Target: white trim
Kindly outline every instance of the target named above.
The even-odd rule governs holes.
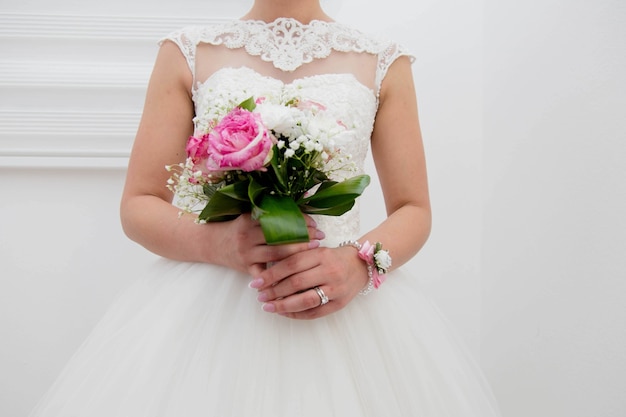
[[[91,111],[73,112],[48,110],[39,112],[11,110],[2,110],[0,114],[0,167],[37,167],[60,168],[66,167],[79,168],[120,168],[126,166],[140,115],[134,112],[99,112]]]
[[[147,64],[119,63],[108,62],[106,63],[74,62],[63,61],[55,62],[46,61],[44,65],[39,61],[14,60],[12,61],[0,62],[0,86],[7,87],[27,86],[66,87],[85,87],[100,88],[104,87],[119,88],[131,88],[144,89],[147,84],[151,70],[151,66]]]
[[[6,168],[23,169],[118,169],[126,169],[128,162],[128,158],[120,157],[99,157],[95,155],[86,157],[60,156],[4,156],[0,153],[0,169]]]
[[[230,19],[220,18],[195,20],[199,17],[161,17],[70,15],[30,14],[26,13],[0,13],[0,37],[37,37],[56,38],[145,40],[154,41],[164,36],[168,30],[173,30],[186,26],[195,21],[203,24],[225,21]]]
[[[49,110],[36,111],[26,110],[5,110],[0,110],[0,139],[9,135],[50,134],[81,134],[86,136],[101,135],[127,135],[134,136],[141,116],[139,112],[111,112],[89,111],[75,111],[65,110],[61,111]]]

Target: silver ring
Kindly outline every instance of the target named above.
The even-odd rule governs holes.
[[[322,306],[328,303],[329,301],[329,299],[325,294],[322,289],[317,286],[313,288],[316,291],[320,298],[321,302],[320,306]]]

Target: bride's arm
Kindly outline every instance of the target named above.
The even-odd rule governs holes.
[[[382,86],[379,109],[372,138],[372,153],[383,194],[388,218],[380,225],[363,237],[371,241],[380,241],[393,255],[394,267],[400,266],[412,258],[425,243],[430,233],[431,223],[431,213],[426,166],[413,79],[409,59],[404,56],[391,66]]]
[[[247,214],[234,221],[201,225],[195,223],[191,214],[178,218],[179,209],[171,205],[172,195],[165,185],[170,174],[164,167],[183,161],[186,157],[185,147],[187,139],[193,132],[194,109],[190,91],[192,77],[185,60],[177,46],[170,42],[165,42],[160,49],[149,84],[142,116],[131,154],[120,209],[122,225],[127,236],[156,254],[177,260],[221,264],[257,276],[267,261],[274,261],[303,249],[318,246],[318,241],[306,244],[272,247],[265,245],[261,229]],[[316,232],[311,226],[310,231],[313,237]]]
[[[416,254],[426,241],[431,228],[431,214],[424,152],[418,116],[417,103],[409,59],[402,57],[391,65],[382,85],[380,101],[372,138],[372,153],[383,193],[387,214],[387,218],[377,227],[361,237],[360,242],[381,242],[384,248],[389,250],[393,260],[392,269],[399,267]],[[367,271],[363,261],[358,258],[356,249],[349,247],[335,248],[319,248],[309,252],[297,254],[262,273],[263,284],[259,283],[260,297],[265,310],[286,315],[293,318],[315,318],[337,311],[354,298],[367,282]],[[320,298],[315,291],[306,289],[320,286],[332,302],[320,307]],[[379,291],[385,291],[384,284]]]

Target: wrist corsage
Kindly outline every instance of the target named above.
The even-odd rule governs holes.
[[[392,259],[387,250],[382,249],[382,245],[379,241],[372,245],[369,241],[366,241],[362,244],[356,241],[350,241],[341,242],[339,246],[354,246],[358,251],[358,255],[366,264],[369,278],[367,286],[359,293],[362,295],[366,295],[373,289],[378,289],[383,282],[385,281],[387,272],[392,264]]]

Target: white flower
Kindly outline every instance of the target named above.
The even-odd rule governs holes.
[[[278,133],[282,133],[292,128],[292,127],[296,122],[297,110],[291,107],[273,104],[273,103],[264,102],[256,105],[255,112],[259,113],[266,127],[270,130],[272,130]]]
[[[310,152],[314,151],[316,147],[316,143],[312,141],[306,141],[308,142],[304,143],[304,147],[306,152]]]
[[[390,268],[392,264],[392,260],[387,250],[379,250],[374,254],[374,258],[375,264],[378,270],[384,273]]]
[[[288,149],[284,152],[284,156],[285,158],[289,158],[295,155],[295,151],[292,149]]]

